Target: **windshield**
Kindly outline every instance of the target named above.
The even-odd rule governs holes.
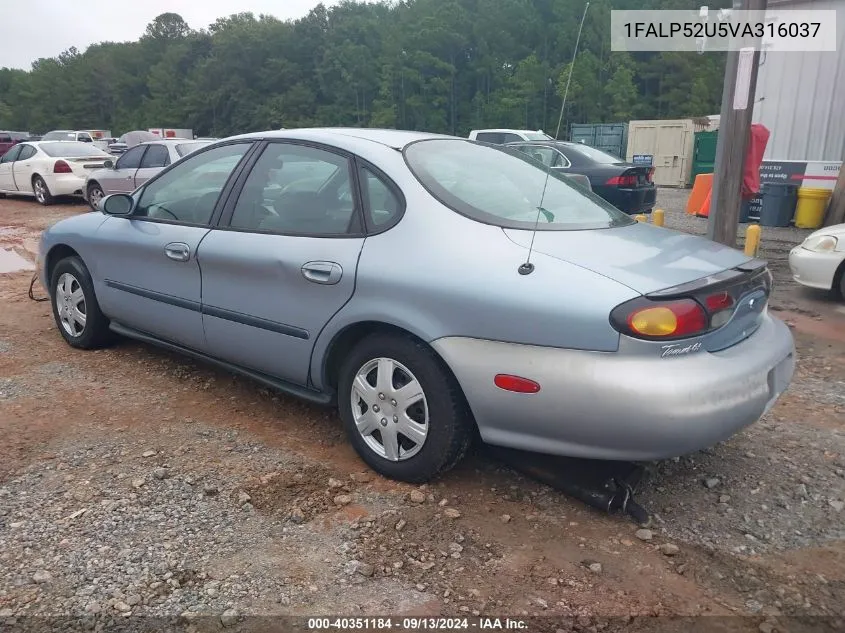
[[[538,230],[572,230],[618,226],[635,222],[630,217],[595,195],[587,192],[562,175],[550,173],[538,162],[510,147],[488,145],[464,140],[433,139],[411,143],[404,151],[406,161],[411,171],[429,192],[443,204],[464,215],[478,221],[506,228],[533,229],[539,215]],[[537,209],[542,196],[542,209]]]
[[[196,142],[194,143],[177,144],[175,147],[177,154],[181,157],[198,149],[206,146],[210,144],[209,142]]]
[[[594,162],[606,164],[610,164],[624,162],[621,158],[583,144],[574,143],[566,145],[566,148],[574,151],[586,157]]]
[[[526,137],[526,140],[552,140],[552,137],[547,134],[540,132],[528,132],[523,135]]]
[[[49,156],[69,158],[78,157],[88,157],[105,158],[110,156],[98,148],[82,142],[75,142],[52,142],[40,143],[40,149]]]

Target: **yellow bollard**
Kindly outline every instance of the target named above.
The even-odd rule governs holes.
[[[747,227],[745,237],[744,254],[753,258],[757,256],[761,239],[761,227],[757,224],[752,224]]]
[[[643,222],[647,223],[648,219],[646,215],[644,214],[639,214],[635,216],[635,219],[639,222]]]
[[[653,212],[653,224],[656,226],[665,226],[665,214],[664,210],[660,209],[655,209]]]

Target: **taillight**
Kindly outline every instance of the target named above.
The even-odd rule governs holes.
[[[659,302],[641,298],[616,307],[611,314],[611,322],[616,329],[624,333],[638,338],[655,339],[673,339],[689,337],[705,332],[709,326],[707,312],[693,299],[683,299]]]
[[[647,176],[647,182],[651,183],[652,181],[653,183],[653,177],[655,172],[655,168],[653,167],[649,169]]]
[[[72,170],[70,166],[66,161],[62,160],[57,160],[54,165],[53,173],[60,174],[72,173]]]
[[[616,176],[611,178],[606,181],[606,185],[614,185],[622,187],[626,187],[636,186],[637,182],[637,177],[634,175],[625,175],[621,176]]]
[[[506,374],[497,374],[494,378],[494,384],[498,387],[504,390],[520,393],[536,393],[540,391],[540,385],[532,380],[518,376]]]
[[[733,314],[735,301],[733,297],[726,291],[723,291],[709,295],[704,298],[704,302],[708,310],[711,315],[710,324],[713,328],[720,327],[729,321]]]

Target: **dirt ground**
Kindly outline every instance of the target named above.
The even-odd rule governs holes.
[[[26,297],[33,270],[0,273],[0,620],[29,615],[97,616],[106,624],[133,616],[208,617],[220,626],[241,626],[248,615],[455,615],[541,616],[532,630],[653,630],[639,616],[734,616],[707,620],[747,630],[844,630],[845,618],[845,308],[830,298],[798,288],[789,278],[784,259],[794,240],[764,241],[763,257],[771,258],[777,281],[771,308],[792,327],[798,350],[798,369],[792,387],[767,417],[726,443],[681,459],[652,464],[637,500],[654,513],[654,524],[646,532],[626,517],[605,515],[508,469],[479,447],[453,472],[422,489],[386,480],[370,473],[346,443],[337,414],[266,390],[249,381],[128,340],[100,352],[70,349],[57,332],[47,303]],[[0,199],[0,271],[22,265],[10,252],[32,262],[39,232],[62,217],[88,211],[80,202],[44,208],[28,200]],[[665,194],[668,225],[700,233],[705,225],[681,214],[683,191]]]

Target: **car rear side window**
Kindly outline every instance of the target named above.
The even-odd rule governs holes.
[[[346,157],[322,149],[290,143],[271,143],[265,149],[252,169],[239,195],[230,223],[232,228],[298,235],[341,235],[350,232],[356,210],[351,188],[349,162]]]
[[[395,221],[402,211],[403,203],[394,189],[381,177],[365,166],[360,168],[360,180],[368,224],[376,230],[386,226]]]
[[[25,145],[27,146],[22,146],[18,159],[19,161],[26,160],[35,156],[36,152],[35,148],[29,145]]]
[[[147,150],[143,157],[140,166],[142,168],[163,168],[170,164],[168,149],[163,145],[153,144],[155,145],[149,145]]]
[[[133,216],[152,218],[165,221],[199,225],[206,225],[210,220],[217,201],[231,174],[251,146],[250,141],[219,146],[190,156],[153,180],[142,190]]]
[[[599,197],[576,186],[566,176],[547,169],[512,147],[493,147],[466,140],[432,139],[411,143],[404,150],[405,159],[411,171],[432,196],[451,209],[477,221],[506,228],[525,229],[555,230],[596,229],[629,224],[636,221]]]

